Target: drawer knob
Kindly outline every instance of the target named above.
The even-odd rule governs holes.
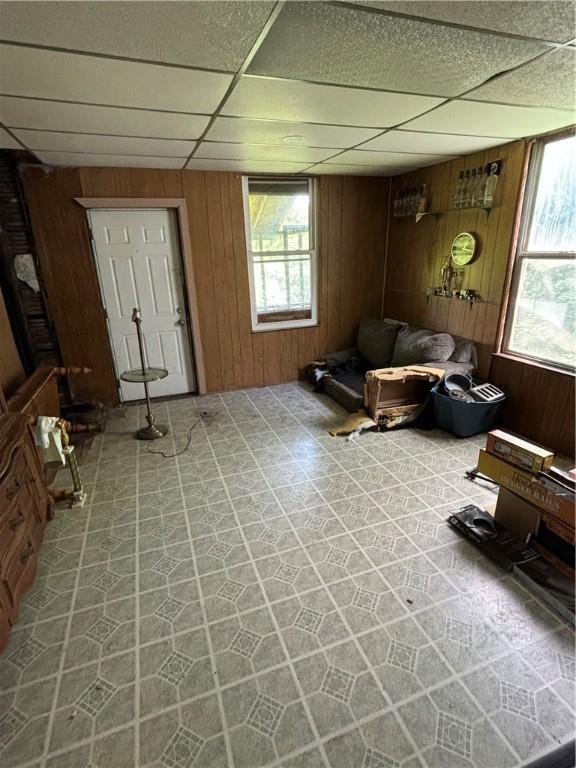
[[[31,543],[28,543],[27,548],[21,552],[20,557],[20,559],[22,563],[26,563],[32,554],[33,552],[33,547]]]
[[[5,494],[8,500],[12,500],[18,491],[20,487],[20,481],[16,479],[10,486],[6,489]]]
[[[15,515],[10,519],[9,526],[12,531],[16,530],[24,521],[24,516],[22,512],[18,511],[16,515]]]

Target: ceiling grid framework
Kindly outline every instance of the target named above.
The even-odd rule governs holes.
[[[28,150],[47,165],[110,166],[229,170],[243,173],[393,175],[573,124],[576,120],[576,42],[575,5],[570,1],[533,2],[497,0],[413,0],[342,2],[272,2],[268,0],[100,3],[2,2],[0,21],[0,147]]]

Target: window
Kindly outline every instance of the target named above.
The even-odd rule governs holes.
[[[531,158],[518,242],[507,321],[504,349],[515,354],[565,369],[573,369],[576,361],[576,136],[563,136],[544,139],[534,145]]]
[[[253,330],[258,331],[315,325],[317,321],[316,292],[316,262],[314,238],[314,182],[310,179],[293,179],[287,180],[244,178],[244,196]]]

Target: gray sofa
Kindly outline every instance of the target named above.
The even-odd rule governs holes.
[[[308,376],[319,390],[332,397],[350,412],[355,412],[364,405],[364,380],[367,371],[380,368],[419,365],[442,369],[448,374],[457,372],[474,375],[477,365],[477,352],[473,342],[464,338],[422,329],[411,328],[408,324],[388,318],[367,318],[360,323],[354,348],[326,355],[309,367]]]

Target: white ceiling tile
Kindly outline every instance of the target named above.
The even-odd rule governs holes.
[[[248,68],[248,73],[352,86],[359,86],[441,96],[455,96],[482,83],[491,76],[527,61],[548,49],[542,43],[531,40],[520,40],[482,32],[423,22],[418,20],[371,13],[359,8],[352,8],[319,2],[292,2],[285,4],[277,20]]]
[[[119,56],[231,71],[236,71],[244,61],[274,6],[274,2],[244,2],[2,2],[2,37],[7,40]]]
[[[0,126],[0,149],[14,149],[23,150],[23,148],[5,129]]]
[[[312,175],[343,175],[366,176],[386,176],[390,175],[389,171],[382,171],[368,166],[362,165],[328,163],[321,163],[310,168],[307,172]]]
[[[511,104],[572,109],[576,106],[576,50],[561,49],[552,52],[467,94],[470,99]]]
[[[369,139],[378,133],[378,129],[328,125],[324,125],[296,122],[251,119],[224,117],[217,117],[205,138],[216,141],[220,141],[285,145],[291,142],[283,142],[284,137],[297,136],[303,138],[302,145],[316,147],[346,148]]]
[[[243,173],[271,173],[280,174],[284,173],[289,174],[296,173],[303,170],[309,166],[309,163],[280,162],[276,161],[238,160],[228,160],[204,158],[198,158],[194,157],[189,160],[186,166],[187,169],[198,170],[231,171],[235,171]]]
[[[155,139],[69,133],[64,133],[29,130],[14,129],[14,133],[29,149],[40,150],[99,154],[98,153],[125,155],[131,154],[140,155],[176,157],[180,158],[188,156],[196,146],[196,142],[164,139]]]
[[[559,42],[566,42],[574,36],[575,22],[575,7],[572,0],[544,0],[539,2],[534,0],[479,0],[454,2],[454,0],[351,0],[358,4],[430,19],[471,26],[477,28]]]
[[[574,122],[576,116],[574,111],[510,106],[463,100],[448,103],[429,113],[407,123],[402,127],[407,129],[460,134],[493,136],[497,137],[518,138],[534,135],[569,125]]]
[[[509,139],[502,139],[473,136],[461,136],[448,134],[416,132],[400,130],[392,130],[362,145],[361,149],[368,150],[378,150],[390,152],[415,153],[446,155],[456,155],[476,152],[503,144],[508,143]]]
[[[0,97],[0,121],[9,127],[30,128],[45,130],[64,131],[178,139],[198,139],[209,123],[209,116],[181,114],[114,107],[106,107],[13,97]]]
[[[186,162],[186,158],[158,157],[153,157],[104,154],[89,154],[43,151],[36,151],[35,154],[41,162],[47,165],[60,166],[89,167],[135,167],[169,169],[181,169]]]
[[[390,152],[368,151],[359,149],[355,150],[349,150],[336,157],[332,160],[328,160],[327,163],[362,165],[378,167],[383,169],[400,167],[404,166],[408,167],[422,167],[454,159],[454,155],[421,154]]]
[[[126,106],[200,113],[210,113],[216,108],[232,79],[230,75],[211,73],[173,67],[124,61],[2,44],[0,48],[0,89],[3,94],[69,101],[87,102],[113,106]]]
[[[245,76],[240,81],[223,107],[223,114],[251,118],[263,118],[310,122],[378,127],[391,127],[424,112],[441,103],[442,99],[424,96],[416,96],[333,86],[324,86],[294,81]]]
[[[194,157],[244,160],[281,161],[309,163],[322,161],[336,153],[339,149],[322,149],[318,148],[253,144],[210,143],[202,142]]]

